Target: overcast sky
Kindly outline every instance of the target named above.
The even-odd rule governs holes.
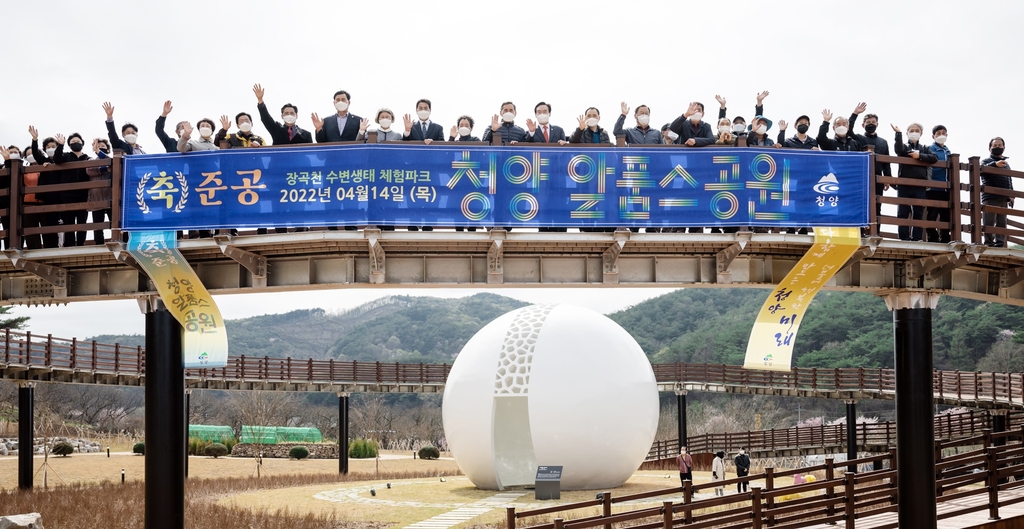
[[[611,129],[621,103],[650,105],[655,126],[672,120],[693,100],[704,102],[712,119],[716,114],[715,94],[727,97],[730,118],[738,114],[751,119],[757,92],[769,89],[765,115],[776,122],[808,114],[817,126],[823,107],[845,117],[860,100],[881,117],[879,132],[891,140],[890,121],[905,129],[913,121],[949,127],[948,147],[964,156],[985,155],[990,137],[1005,137],[1013,165],[1024,119],[1020,96],[1023,3],[1007,1],[855,2],[644,2],[541,2],[269,1],[172,3],[51,0],[44,6],[29,2],[6,2],[0,39],[8,61],[0,91],[0,143],[28,145],[27,127],[34,124],[43,136],[79,132],[88,138],[104,134],[102,102],[112,101],[118,127],[127,120],[140,126],[139,144],[153,153],[161,150],[152,128],[165,99],[174,101],[168,133],[177,121],[257,112],[252,84],[262,83],[273,116],[286,101],[299,106],[299,125],[311,130],[310,113],[333,114],[332,94],[342,88],[352,94],[351,113],[372,118],[381,106],[391,107],[397,114],[414,113],[415,100],[423,97],[433,100],[432,120],[449,129],[459,114],[476,118],[475,136],[506,99],[518,105],[517,124],[523,125],[541,99],[552,104],[552,123],[570,129],[589,105],[602,110],[602,126]],[[65,337],[143,331],[143,319],[133,301],[74,304],[58,308],[14,310],[33,317],[31,330]],[[345,308],[388,294],[463,296],[473,290],[345,289],[314,294],[218,296],[223,315],[228,319],[306,307]],[[499,291],[529,301],[566,301],[610,312],[666,291],[661,289],[503,289]],[[256,118],[255,133],[266,134]]]

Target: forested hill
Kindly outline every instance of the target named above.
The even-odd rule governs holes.
[[[229,347],[232,355],[399,362],[451,362],[467,341],[481,328],[495,318],[526,303],[499,295],[483,293],[459,299],[400,296],[389,296],[338,314],[316,308],[228,321]],[[769,291],[765,290],[696,288],[676,291],[609,315],[636,338],[653,362],[700,362],[741,364],[754,318]],[[893,363],[892,317],[881,298],[863,293],[821,292],[809,308],[796,341],[794,365],[808,367],[891,367]],[[947,369],[974,370],[1001,337],[997,351],[982,363],[982,369],[1024,371],[1024,343],[1010,338],[1010,332],[1024,330],[1024,309],[943,296],[933,317],[935,366]],[[145,343],[141,336],[95,336],[96,341],[132,345]]]

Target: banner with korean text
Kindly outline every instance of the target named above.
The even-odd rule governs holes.
[[[814,228],[815,243],[773,291],[763,305],[753,326],[747,348],[743,367],[747,369],[782,371],[790,371],[793,348],[798,330],[807,308],[817,293],[840,269],[858,249],[860,245],[859,228],[825,228]]]
[[[807,227],[824,225],[842,227],[866,226],[868,222],[869,162],[868,154],[756,148],[620,148],[609,146],[528,147],[458,146],[454,143],[416,144],[402,145],[327,145],[278,148],[274,147],[126,156],[122,226],[128,230],[158,230],[359,225],[518,227],[605,227],[752,226]]]
[[[228,351],[227,334],[221,314],[212,297],[195,272],[176,248],[176,232],[131,232],[127,250],[139,263],[153,282],[164,304],[184,328],[183,342],[184,368],[209,368],[226,366]]]

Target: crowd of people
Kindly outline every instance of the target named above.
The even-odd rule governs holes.
[[[872,151],[880,155],[891,155],[888,141],[879,135],[879,116],[866,112],[867,104],[859,103],[848,118],[824,109],[816,136],[812,136],[812,118],[804,114],[795,119],[795,134],[787,137],[789,123],[779,119],[776,137],[770,135],[774,122],[765,116],[763,103],[769,92],[757,93],[754,117],[749,121],[742,116],[728,117],[725,97],[715,96],[719,104],[716,128],[705,120],[705,106],[693,101],[682,114],[659,129],[651,126],[651,109],[645,104],[632,109],[624,102],[610,134],[602,125],[600,110],[590,106],[569,133],[551,122],[552,106],[544,101],[533,106],[534,117],[525,120],[525,128],[516,124],[517,108],[513,102],[504,102],[483,129],[482,138],[475,136],[476,121],[469,115],[460,115],[445,138],[444,127],[431,120],[432,101],[422,98],[415,103],[415,116],[406,113],[399,125],[394,110],[379,108],[372,122],[351,112],[352,95],[341,89],[333,95],[334,114],[321,118],[317,113],[311,113],[312,132],[298,126],[298,107],[288,102],[280,108],[280,122],[272,116],[264,100],[265,90],[258,84],[253,87],[259,116],[270,137],[270,142],[253,132],[253,117],[245,111],[236,114],[232,123],[227,114],[220,117],[220,130],[211,118],[175,123],[173,138],[166,133],[166,119],[173,110],[172,101],[166,101],[154,127],[163,151],[175,153],[297,144],[368,141],[375,131],[376,141],[453,142],[493,142],[498,135],[503,145],[522,143],[561,144],[611,144],[620,136],[627,145],[672,144],[691,147],[738,145],[741,140],[750,147],[838,151]],[[24,196],[24,204],[87,203],[88,209],[25,216],[23,226],[79,225],[109,219],[110,187]],[[31,143],[22,149],[15,144],[0,148],[5,163],[18,158],[27,166],[59,164],[93,159],[86,151],[86,138],[79,134],[45,136],[40,146],[38,130],[29,126]],[[906,127],[906,140],[900,126],[890,125],[894,133],[892,154],[928,163],[949,160],[946,126],[931,126],[931,144],[926,144],[926,127],[916,122]],[[136,124],[126,123],[116,130],[113,104],[104,103],[106,138],[96,137],[90,141],[94,157],[110,157],[113,147],[128,155],[146,154]],[[107,167],[35,173],[26,172],[24,185],[28,186],[110,179]],[[896,216],[907,219],[949,222],[950,208],[900,204]],[[28,248],[84,245],[87,232],[74,231],[60,238],[55,234],[24,238]],[[950,242],[949,230],[901,226],[897,229],[901,240]],[[898,197],[950,202],[949,190],[907,185],[897,186]],[[947,182],[947,169],[900,164],[897,177]],[[1009,169],[1003,138],[992,138],[983,165]],[[981,204],[1002,208],[1013,207],[1012,197],[983,192]],[[982,185],[994,188],[1013,189],[1010,176],[985,174]],[[985,212],[984,223],[988,226],[1006,227],[1006,214]],[[1005,235],[989,234],[984,242],[990,246],[1005,246]],[[875,163],[875,175],[892,177],[890,163]],[[92,237],[97,244],[103,243],[103,231],[98,229]],[[878,184],[874,192],[880,196],[889,186]],[[854,133],[855,123],[861,118],[862,134]],[[712,228],[712,232],[736,231],[740,228]],[[681,231],[685,229],[650,228],[646,231]],[[625,128],[631,109],[634,126]],[[547,228],[543,231],[565,231],[565,228]],[[703,232],[704,228],[689,228],[689,232]],[[0,219],[6,228],[9,219]]]
[[[687,447],[680,447],[680,454],[675,458],[680,474],[681,486],[685,487],[687,481],[693,481],[693,460],[691,455],[687,453]],[[712,482],[722,482],[726,480],[726,451],[716,451],[711,466]],[[751,461],[744,448],[740,448],[733,460],[737,478],[748,476],[750,472]],[[749,492],[749,481],[738,481],[737,486],[737,493]],[[716,496],[725,496],[724,486],[714,486]]]

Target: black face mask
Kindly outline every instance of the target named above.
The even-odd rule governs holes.
[[[101,147],[100,152],[104,154],[109,154],[109,149],[103,148],[102,149]]]
[[[809,128],[809,126],[810,125],[801,123],[802,124],[798,124],[796,128],[799,133],[803,134],[807,132]]]
[[[996,147],[991,149],[991,154],[994,156],[1002,156],[1004,149],[1003,147]]]
[[[70,143],[69,145],[71,150],[76,153],[81,152],[85,144],[81,143]]]
[[[877,125],[875,124],[869,124],[865,126],[865,129],[868,134],[873,134],[875,133],[877,129]]]

